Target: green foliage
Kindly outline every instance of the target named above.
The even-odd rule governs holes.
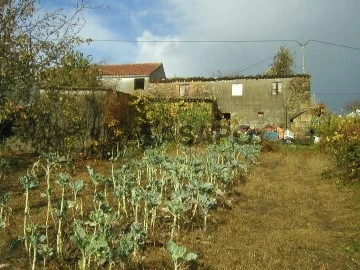
[[[10,199],[11,195],[11,193],[9,192],[0,192],[0,229],[5,227],[7,224],[7,219],[5,210]]]
[[[24,237],[26,250],[33,260],[32,265],[36,267],[36,259],[42,258],[44,265],[55,254],[55,235],[57,260],[67,260],[69,255],[63,248],[70,248],[78,262],[80,269],[111,268],[121,265],[126,267],[142,258],[143,246],[159,236],[166,237],[169,242],[168,249],[172,257],[175,269],[179,269],[190,261],[196,260],[197,255],[172,242],[180,239],[185,224],[196,222],[203,220],[203,228],[206,233],[207,221],[211,219],[212,210],[233,186],[238,181],[246,174],[249,163],[254,163],[260,152],[258,146],[237,144],[233,139],[225,138],[217,144],[199,148],[191,148],[180,145],[175,149],[167,149],[167,147],[149,148],[143,152],[143,157],[136,160],[111,160],[109,174],[97,172],[96,168],[87,165],[89,179],[93,184],[87,185],[81,180],[74,180],[59,164],[68,161],[55,153],[44,153],[33,167],[33,173],[20,177],[25,188]],[[48,204],[45,223],[31,229],[30,209],[32,196],[29,201],[29,192],[39,183],[35,175],[40,167],[46,173],[41,175],[48,182],[46,193]],[[82,201],[84,197],[76,197],[82,189],[86,197],[86,202],[90,203],[83,208]],[[52,191],[52,179],[56,183],[59,190]],[[54,227],[49,222],[50,214],[54,216]],[[52,209],[50,201],[56,202],[57,206]],[[74,211],[66,211],[72,206]],[[69,196],[74,201],[69,201]],[[95,204],[91,205],[91,199]]]
[[[14,121],[19,119],[17,134],[26,142],[32,143],[36,151],[45,151],[54,150],[64,152],[73,150],[76,144],[82,147],[91,140],[99,138],[102,118],[102,105],[88,94],[85,98],[74,97],[73,93],[59,93],[58,89],[71,88],[99,88],[98,70],[91,67],[90,58],[86,57],[75,49],[78,44],[85,42],[76,35],[83,25],[81,13],[86,7],[82,1],[78,2],[72,14],[62,9],[51,11],[40,9],[40,0],[9,0],[0,2],[0,83],[1,87],[0,96],[0,124]]]
[[[300,112],[301,110],[308,109],[311,104],[310,105],[311,100],[311,96],[310,81],[309,79],[302,77],[298,78],[292,78],[289,82],[287,86],[287,91],[286,98],[288,114],[291,115]]]
[[[5,179],[6,175],[7,172],[10,167],[10,164],[8,159],[4,158],[0,158],[0,181]]]
[[[170,128],[171,132],[177,141],[179,138],[179,129],[183,126],[189,126],[193,135],[198,135],[203,127],[210,127],[212,123],[212,104],[210,103],[175,101],[177,102],[169,101],[150,102],[146,108],[146,115],[153,127],[152,131],[160,137],[166,136],[166,128]]]
[[[212,124],[212,103],[196,102],[174,101],[169,100],[163,101],[151,100],[143,95],[137,95],[131,101],[127,119],[123,125],[121,130],[122,136],[128,139],[133,139],[137,140],[139,144],[150,144],[157,143],[161,144],[165,141],[174,141],[179,142],[181,136],[180,129],[185,126],[188,126],[192,137],[198,136],[202,132],[204,127],[210,128]]]
[[[267,75],[272,76],[276,75],[277,76],[285,76],[292,75],[293,73],[294,60],[293,53],[290,49],[286,48],[286,46],[280,46],[278,53],[274,56],[273,61],[273,62],[267,72]]]
[[[65,52],[64,55],[61,55],[57,66],[46,70],[40,75],[42,85],[41,86],[42,89],[52,90],[61,88],[66,89],[71,89],[75,88],[82,89],[97,88],[100,86],[99,71],[91,65],[91,58],[85,56],[80,52],[69,49],[69,51]]]
[[[170,241],[167,246],[167,249],[171,256],[172,260],[174,264],[174,270],[180,269],[179,268],[186,262],[193,261],[197,259],[197,254],[193,253],[187,253],[186,247],[178,245],[175,242],[171,241]]]
[[[39,8],[40,1],[36,0],[26,0],[22,1],[12,0],[0,1],[0,63],[0,79],[2,88],[0,102],[0,108],[5,100],[13,100],[17,104],[21,103],[25,104],[30,100],[32,91],[42,85],[43,83],[38,75],[52,67],[56,67],[61,64],[61,57],[71,52],[75,46],[83,42],[76,34],[83,24],[81,17],[81,12],[86,8],[83,3],[79,3],[73,13],[69,16],[68,11],[61,9],[50,11],[45,11]]]
[[[83,227],[79,224],[75,224],[74,230],[74,234],[69,239],[74,242],[78,247],[81,251],[82,255],[82,259],[79,261],[79,265],[80,269],[84,270],[87,268],[87,264],[91,262],[91,257],[94,255],[98,260],[100,256],[105,253],[109,253],[109,246],[107,242],[104,234],[97,234],[87,233]]]
[[[336,115],[331,115],[329,118],[319,123],[314,127],[321,137],[321,149],[328,152],[332,153],[335,157],[339,166],[344,173],[345,177],[356,181],[360,180],[360,117],[340,117]]]
[[[24,141],[32,144],[36,151],[42,152],[55,151],[66,154],[72,153],[77,150],[78,151],[88,149],[92,143],[100,139],[102,134],[103,122],[103,92],[93,91],[89,91],[71,90],[67,92],[64,90],[48,90],[34,97],[33,103],[24,109],[21,118],[17,123],[18,127],[17,134]]]
[[[39,182],[37,177],[35,175],[31,174],[27,174],[23,176],[18,177],[20,182],[23,186],[25,190],[30,190],[35,188],[39,186]]]

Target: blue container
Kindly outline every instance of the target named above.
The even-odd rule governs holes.
[[[264,140],[269,141],[277,141],[279,140],[279,136],[277,132],[275,131],[266,131],[265,133],[264,131],[263,138]]]

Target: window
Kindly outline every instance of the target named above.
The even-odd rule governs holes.
[[[258,112],[257,115],[258,118],[263,118],[264,116],[264,112]]]
[[[189,84],[181,84],[183,85],[179,85],[179,96],[182,97],[187,96],[189,92]]]
[[[272,85],[272,95],[276,95],[281,94],[283,89],[282,88],[282,82],[273,82]]]
[[[136,78],[138,79],[134,79],[134,90],[144,90],[145,88],[145,79],[143,78]]]
[[[243,84],[232,84],[232,96],[242,96],[243,94]]]

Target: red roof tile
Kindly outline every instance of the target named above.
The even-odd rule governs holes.
[[[100,73],[103,75],[110,75],[129,76],[148,76],[155,70],[160,66],[163,64],[159,63],[142,63],[140,64],[131,64],[109,65],[99,65]]]

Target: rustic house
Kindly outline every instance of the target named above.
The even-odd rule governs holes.
[[[216,108],[218,118],[224,118],[238,124],[248,124],[260,128],[268,124],[274,124],[278,126],[290,127],[290,116],[293,116],[307,108],[311,104],[310,83],[310,76],[306,75],[293,75],[295,76],[282,77],[256,76],[221,78],[200,78],[170,79],[154,82],[150,82],[149,88],[144,93],[152,97],[165,98],[181,98],[186,100],[193,99],[204,99],[213,100],[216,104]]]
[[[300,129],[307,129],[311,115],[302,113],[311,106],[310,76],[305,74],[280,77],[262,75],[215,78],[176,78],[166,79],[163,63],[146,63],[142,64],[112,65],[98,65],[105,86],[120,92],[133,95],[139,93],[155,100],[167,100],[172,101],[181,100],[193,102],[196,100],[214,103],[214,119],[220,119],[224,118],[235,124],[245,124],[253,126],[259,129],[268,124],[289,128],[295,127]]]
[[[101,75],[101,79],[105,87],[113,89],[120,92],[131,94],[145,90],[149,89],[149,81],[160,81],[166,78],[164,70],[162,63],[143,63],[139,64],[132,64],[110,65],[101,65],[97,66]]]

